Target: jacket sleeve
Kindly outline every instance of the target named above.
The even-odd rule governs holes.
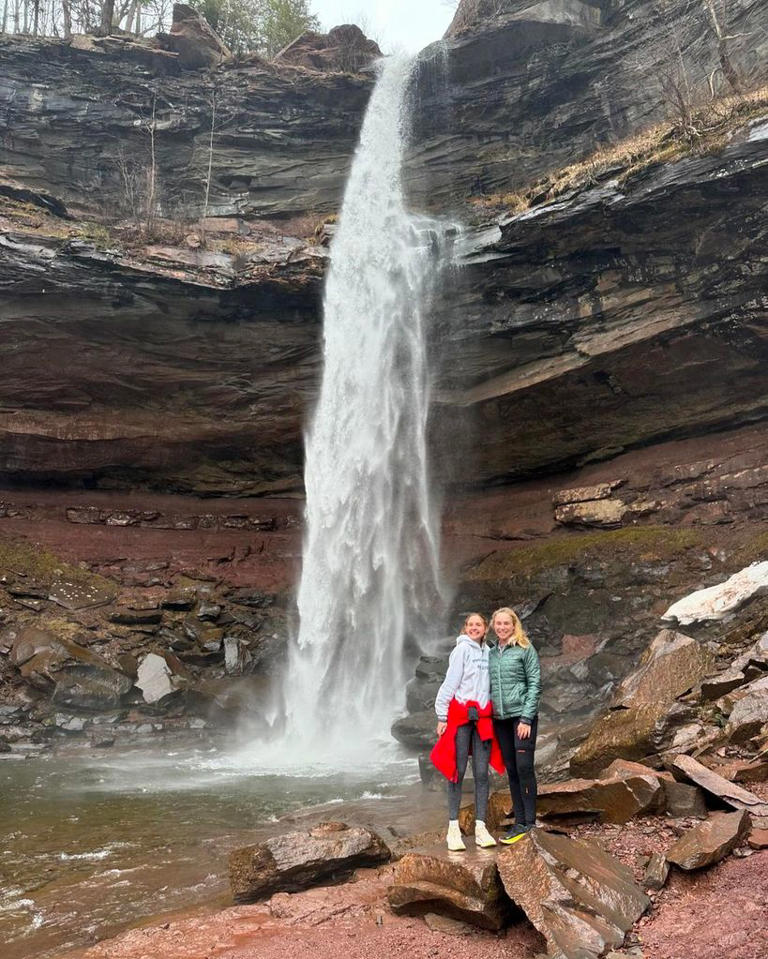
[[[534,646],[530,645],[526,650],[523,660],[523,664],[526,676],[526,691],[521,718],[532,722],[538,712],[541,692],[541,678],[539,658]]]
[[[438,691],[435,703],[435,708],[439,721],[443,722],[447,720],[448,707],[460,684],[464,669],[464,651],[463,646],[456,646],[450,655],[448,668],[445,678]]]

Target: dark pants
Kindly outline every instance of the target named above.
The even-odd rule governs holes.
[[[534,826],[536,817],[537,786],[534,767],[534,757],[536,741],[538,718],[534,718],[531,728],[531,736],[527,739],[521,739],[516,732],[520,717],[514,718],[503,720],[494,719],[494,727],[501,750],[509,780],[510,792],[514,809],[515,823],[519,825]]]
[[[449,820],[458,819],[461,802],[463,781],[471,745],[472,753],[472,764],[475,787],[475,819],[485,820],[487,810],[489,791],[489,779],[488,770],[492,740],[483,741],[478,734],[475,723],[469,723],[458,727],[456,734],[456,757],[458,778],[456,782],[448,782],[449,812]]]

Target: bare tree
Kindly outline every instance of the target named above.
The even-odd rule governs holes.
[[[206,221],[208,214],[214,150],[214,138],[216,118],[216,90],[215,86],[212,90],[210,103],[211,107],[211,116],[210,131],[208,151],[208,159],[203,208],[200,227],[200,235],[203,246],[206,241]]]
[[[735,93],[739,94],[743,93],[743,84],[741,78],[730,57],[729,40],[734,38],[728,36],[723,25],[726,19],[727,11],[725,7],[725,0],[721,0],[719,13],[718,13],[716,0],[702,0],[708,12],[717,43],[720,64],[725,78]]]

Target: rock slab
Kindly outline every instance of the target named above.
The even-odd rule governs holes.
[[[307,832],[296,832],[274,837],[262,843],[235,850],[229,856],[229,877],[234,899],[238,903],[250,903],[266,898],[277,892],[294,892],[322,883],[337,882],[347,878],[356,868],[374,866],[390,860],[390,850],[377,834],[362,827],[351,827],[341,823],[323,823]]]
[[[675,777],[694,783],[706,792],[736,810],[745,810],[756,816],[768,816],[768,805],[753,793],[727,780],[688,755],[679,755],[672,760],[669,767]]]
[[[747,834],[750,828],[750,816],[745,810],[729,813],[713,813],[709,819],[683,834],[670,848],[666,854],[667,860],[685,870],[690,871],[707,867],[721,860],[732,851]]]
[[[675,700],[710,674],[714,665],[714,657],[708,649],[684,634],[670,630],[662,630],[654,639],[644,653],[639,666],[621,684],[612,703],[612,708],[600,717],[587,738],[571,759],[571,771],[577,775],[592,775],[614,757],[638,760],[673,747],[680,749],[676,735],[689,720],[688,710]]]
[[[548,954],[553,959],[596,959],[609,949],[622,945],[626,933],[649,906],[650,901],[627,867],[595,845],[561,835],[534,829],[521,841],[500,851],[497,857],[498,869],[506,892],[513,901],[524,910],[535,927],[546,938]]]
[[[407,853],[396,865],[394,881],[388,892],[390,907],[398,914],[424,915],[430,913],[447,916],[485,929],[496,930],[501,929],[509,916],[511,906],[502,886],[496,864],[496,850],[479,850],[473,846],[463,853],[449,853],[442,844]]]

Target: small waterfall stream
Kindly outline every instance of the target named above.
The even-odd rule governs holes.
[[[406,675],[407,634],[432,614],[440,594],[437,521],[431,500],[425,437],[430,396],[425,334],[425,312],[444,258],[441,225],[407,211],[402,180],[412,59],[398,56],[384,62],[370,101],[346,191],[337,234],[333,241],[325,298],[323,383],[306,444],[306,534],[298,599],[299,631],[291,650],[284,690],[288,737],[312,756],[345,742],[386,737],[394,715],[403,704]]]

